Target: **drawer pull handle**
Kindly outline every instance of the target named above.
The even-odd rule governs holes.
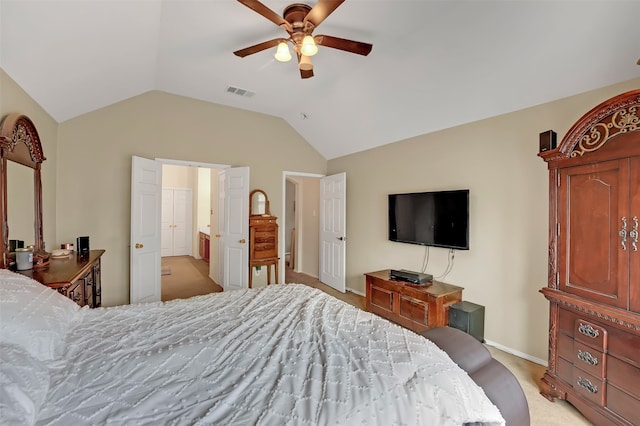
[[[588,379],[580,377],[579,377],[577,381],[577,384],[588,391],[592,393],[597,393],[598,391],[597,387],[591,383]]]
[[[621,242],[622,250],[625,251],[627,250],[626,242],[627,238],[627,222],[626,217],[622,217],[621,220],[622,221],[622,225],[621,229],[618,234],[621,238]]]
[[[637,246],[639,234],[639,230],[638,217],[634,215],[633,219],[634,225],[631,232],[629,234],[630,239],[631,237],[632,243],[633,251],[638,251],[638,246]]]
[[[598,330],[594,328],[590,325],[581,323],[579,326],[578,331],[582,334],[588,337],[595,338],[597,338],[600,334]]]
[[[586,351],[578,350],[578,354],[577,355],[580,360],[592,366],[594,366],[598,364],[598,358],[593,356],[590,352]]]

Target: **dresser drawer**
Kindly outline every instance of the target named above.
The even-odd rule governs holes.
[[[422,301],[409,297],[400,294],[400,310],[399,314],[403,317],[423,325],[428,325],[428,305]]]
[[[574,365],[598,378],[603,379],[605,378],[607,357],[605,357],[604,353],[596,350],[576,340],[573,345],[573,357],[572,361]]]
[[[577,318],[575,324],[574,339],[590,346],[604,352],[607,347],[607,332],[602,326],[592,323],[581,318]]]
[[[80,306],[84,306],[86,303],[85,288],[84,281],[80,280],[75,282],[66,290],[66,296],[72,300]]]
[[[573,370],[573,380],[572,384],[574,389],[579,394],[585,398],[588,399],[601,406],[605,406],[606,396],[606,389],[604,385],[604,381],[578,368],[574,367]]]
[[[640,425],[640,400],[639,400],[619,389],[615,386],[609,383],[607,385],[607,408],[627,420],[634,425]]]

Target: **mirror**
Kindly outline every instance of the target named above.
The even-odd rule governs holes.
[[[34,184],[33,169],[18,163],[10,161],[7,164],[7,192],[8,228],[11,240],[22,240],[24,243],[24,247],[35,244],[34,235],[34,224],[35,220],[34,203]]]
[[[34,244],[34,267],[48,265],[49,254],[44,251],[42,224],[42,197],[41,164],[45,159],[38,133],[33,123],[27,116],[13,113],[4,117],[0,125],[0,217],[1,221],[0,232],[0,268],[9,268],[11,264],[9,252],[9,231],[12,239],[25,240],[25,246]],[[14,208],[9,212],[9,205],[16,204]],[[9,227],[9,218],[11,214],[11,227]],[[31,230],[27,229],[31,223]],[[29,203],[28,198],[32,197]]]
[[[270,214],[269,201],[266,193],[259,189],[255,189],[250,194],[250,215],[265,215],[269,216]]]

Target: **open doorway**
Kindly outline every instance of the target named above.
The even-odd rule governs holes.
[[[217,266],[217,257],[211,258],[211,237],[212,221],[218,221],[213,215],[217,210],[217,197],[213,196],[217,177],[217,169],[187,165],[171,164],[163,163],[162,168],[161,261],[161,300],[165,301],[222,291],[222,287],[213,280]]]
[[[313,175],[290,175],[285,177],[283,232],[282,241],[284,241],[284,260],[285,282],[292,282],[290,272],[305,274],[319,280],[319,193],[321,176]]]
[[[282,184],[283,202],[283,212],[291,211],[291,207],[287,208],[287,202],[291,203],[291,197],[287,197],[287,181],[294,184],[294,241],[293,272],[302,270],[311,277],[317,276],[321,282],[343,293],[346,289],[346,173],[340,173],[329,176],[305,173],[284,171]],[[283,244],[280,250],[280,267],[285,269],[287,262],[286,249],[291,256],[291,247]],[[287,240],[286,233],[292,228],[287,224],[287,218],[285,213],[280,238],[282,242]],[[306,254],[310,251],[318,252],[313,258],[314,266],[305,266],[305,261],[312,258]],[[305,234],[316,236],[317,232],[317,243],[308,239]],[[306,191],[313,186],[314,195],[307,195]],[[305,226],[313,222],[313,230]]]

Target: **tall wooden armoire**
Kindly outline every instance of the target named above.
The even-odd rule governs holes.
[[[541,393],[550,399],[565,398],[595,424],[640,425],[640,243],[639,239],[640,199],[640,89],[614,97],[595,107],[574,124],[558,147],[538,154],[549,164],[549,267],[548,286],[541,291],[550,303],[549,366],[541,382]]]

